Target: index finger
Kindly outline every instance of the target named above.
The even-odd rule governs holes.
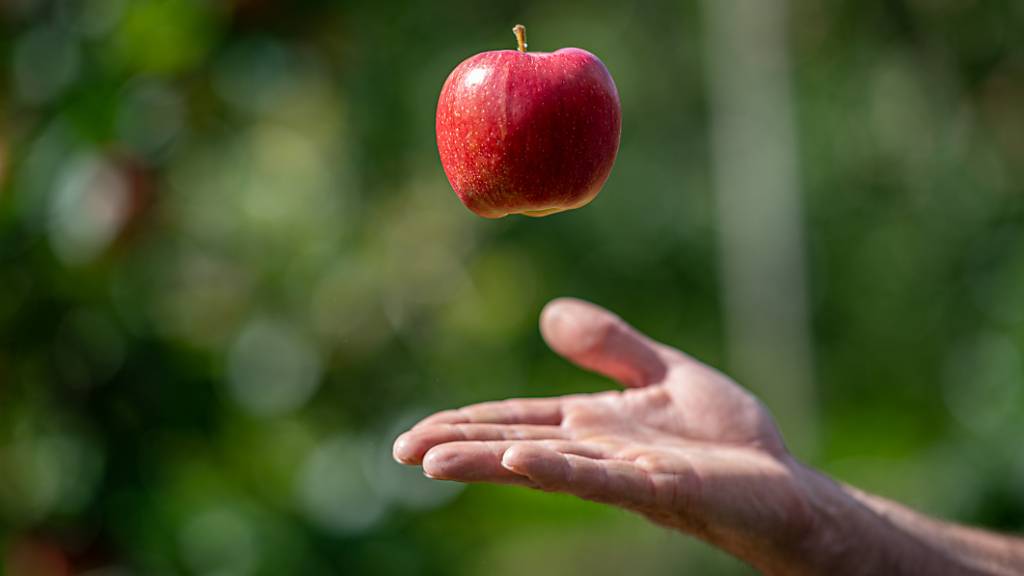
[[[413,428],[437,424],[488,423],[493,424],[516,424],[561,425],[565,404],[576,396],[565,396],[549,398],[524,398],[485,402],[451,410],[447,410],[433,414],[416,424]]]

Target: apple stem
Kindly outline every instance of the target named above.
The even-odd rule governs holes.
[[[525,26],[518,24],[513,27],[513,33],[515,34],[518,44],[518,50],[525,53],[527,51],[526,32]]]

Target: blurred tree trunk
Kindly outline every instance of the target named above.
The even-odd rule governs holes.
[[[719,250],[728,339],[729,370],[740,382],[758,392],[776,416],[791,448],[805,457],[814,452],[816,434],[812,355],[809,328],[802,213],[787,44],[787,4],[785,0],[704,0],[703,9],[712,120],[713,171],[717,208]]]

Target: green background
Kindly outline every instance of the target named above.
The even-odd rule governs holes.
[[[572,295],[600,302],[648,333],[729,372],[713,189],[706,41],[700,4],[659,0],[634,3],[411,1],[12,0],[0,3],[0,543],[7,575],[510,574],[746,574],[750,569],[701,544],[598,505],[513,488],[436,483],[390,461],[390,443],[398,431],[432,410],[488,399],[602,390],[611,383],[576,369],[547,350],[536,331],[537,312],[552,297]],[[947,518],[1008,530],[1024,529],[1024,198],[1024,4],[1011,1],[792,1],[787,20],[807,262],[818,431],[809,461],[843,480]],[[479,51],[513,47],[512,24],[526,23],[533,51],[578,45],[602,57],[617,82],[624,111],[619,161],[602,194],[587,208],[542,219],[480,220],[459,205],[440,168],[434,141],[434,109],[441,84],[457,62]]]

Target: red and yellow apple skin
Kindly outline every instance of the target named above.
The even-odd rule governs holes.
[[[505,50],[480,53],[460,63],[447,78],[440,95],[436,117],[437,142],[442,166],[456,194],[467,208],[485,218],[497,218],[516,213],[539,217],[589,204],[600,191],[611,171],[619,145],[621,125],[621,107],[615,83],[602,61],[585,49],[567,48],[548,53]]]

